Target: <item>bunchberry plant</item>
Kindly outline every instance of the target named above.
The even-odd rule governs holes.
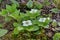
[[[17,4],[13,2],[13,4],[11,5],[6,5],[6,9],[2,9],[0,12],[0,16],[3,16],[5,18],[5,22],[8,22],[13,19],[13,17],[12,19],[9,15],[13,13],[17,10],[16,7],[17,9]],[[0,24],[0,37],[4,36],[8,31],[9,30],[3,29],[2,28],[2,24]],[[3,0],[0,0],[1,1]]]
[[[8,19],[9,21],[11,17],[11,19],[14,19],[18,22],[14,22],[13,24],[15,28],[14,29],[14,34],[18,34],[20,32],[24,32],[25,30],[30,32],[33,31],[37,31],[41,28],[44,27],[45,28],[48,24],[49,26],[50,20],[50,18],[48,17],[41,17],[40,12],[41,14],[41,10],[35,9],[31,9],[31,11],[26,11],[26,13],[22,13],[18,10],[16,8],[14,5],[11,6],[9,5],[6,6],[10,7],[3,10],[2,11],[0,14],[5,17],[6,17],[10,18]],[[11,7],[14,6],[15,8]]]
[[[14,29],[13,34],[19,34],[19,33],[27,31],[28,32],[41,31],[42,28],[47,28],[49,24],[51,21],[52,20],[48,17],[44,17],[39,14],[41,14],[41,10],[37,10],[42,8],[42,5],[40,4],[37,5],[36,2],[34,5],[36,6],[34,8],[30,10],[31,11],[26,10],[26,13],[23,13],[19,11],[21,10],[17,10],[17,6],[18,7],[15,3],[16,2],[11,1],[14,3],[11,5],[6,5],[6,9],[2,9],[2,11],[0,13],[1,16],[5,17],[5,21],[8,22],[14,19],[15,20],[17,20],[13,22],[15,23],[13,23]],[[28,9],[29,8],[32,8],[33,4],[34,3],[30,0],[27,4]],[[32,3],[32,4],[31,5],[31,3]]]
[[[31,11],[27,11],[26,13],[20,13],[19,18],[16,19],[18,22],[15,22],[13,25],[15,26],[14,33],[16,34],[20,32],[24,32],[25,30],[31,32],[32,31],[36,31],[43,27],[47,27],[45,26],[49,25],[50,21],[51,22],[49,17],[45,18],[46,17],[40,17],[40,11],[36,9],[31,9]],[[14,15],[11,15],[12,18]],[[18,13],[17,12],[17,14],[18,14]],[[17,20],[17,19],[18,19],[19,20]]]

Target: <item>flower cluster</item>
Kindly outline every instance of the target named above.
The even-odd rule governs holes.
[[[22,21],[23,26],[32,26],[33,25],[33,22],[34,20],[26,20],[26,21]],[[45,17],[41,17],[37,20],[37,18],[35,20],[37,20],[37,21],[34,23],[39,22],[42,23],[42,24],[47,21],[46,20],[50,20],[50,18],[48,17],[46,18]],[[33,17],[37,15],[37,12],[39,14],[37,9],[31,9],[31,11],[29,11],[30,12],[29,15],[30,17]],[[30,16],[30,14],[32,15]],[[36,14],[36,15],[33,14]],[[32,14],[31,13],[32,13]]]
[[[32,25],[32,21],[30,20],[25,21],[21,22],[23,23],[23,26],[31,26]],[[37,21],[42,22],[46,22],[44,21],[51,19],[49,18],[41,18]]]
[[[23,23],[23,26],[27,26],[32,25],[32,21],[30,20],[25,21],[21,22]]]
[[[46,20],[46,18],[41,18],[40,17],[39,22],[45,22]]]

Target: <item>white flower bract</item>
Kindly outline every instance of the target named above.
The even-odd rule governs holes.
[[[47,19],[50,20],[49,16]]]
[[[57,22],[54,18],[53,22]]]
[[[41,18],[37,21],[41,22],[45,22],[46,20],[46,18]]]
[[[39,10],[36,9],[31,9],[30,13],[35,13]]]
[[[23,23],[23,26],[28,26],[32,25],[32,21],[30,20],[25,21],[21,22]]]

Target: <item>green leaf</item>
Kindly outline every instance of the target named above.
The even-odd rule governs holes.
[[[9,15],[11,17],[17,20],[20,19],[19,12],[19,10],[16,10],[15,12]]]
[[[39,26],[40,25],[41,26],[39,21],[37,20],[33,20],[32,23],[33,21],[33,25],[35,25]]]
[[[14,28],[15,27],[19,26],[19,24],[15,22],[13,24]]]
[[[38,35],[42,33],[39,31],[35,32],[34,34]]]
[[[8,14],[6,10],[5,9],[1,9],[3,10],[0,12],[0,15],[5,16]]]
[[[16,6],[14,7],[19,7],[19,3],[15,0],[9,0]]]
[[[17,8],[17,5],[16,4],[12,4],[12,8],[15,9]]]
[[[56,8],[52,8],[54,9],[49,10],[55,13],[58,13],[59,11],[60,10]]]
[[[38,2],[35,2],[34,5],[35,5],[34,8],[40,9],[44,6],[40,3]]]
[[[45,30],[41,29],[37,30],[39,31],[34,32],[34,34],[39,35],[45,32]]]
[[[3,24],[0,24],[0,28],[4,27],[3,26]]]
[[[35,31],[39,30],[39,27],[37,26],[31,26],[25,29],[28,31]]]
[[[52,26],[56,27],[57,25],[57,21],[56,20],[54,21],[53,19]]]
[[[28,9],[29,8],[32,8],[33,6],[33,1],[31,0],[29,0],[27,4]]]
[[[52,4],[48,1],[50,0],[45,0],[43,4],[48,6],[48,5]]]
[[[26,14],[22,13],[20,13],[20,14],[20,19],[23,20],[27,20],[31,18]]]
[[[22,27],[18,27],[18,26],[14,29],[13,33],[15,34],[19,34],[19,32],[20,32],[25,29]]]
[[[12,20],[12,18],[8,16],[5,17],[5,22],[8,22]]]
[[[60,33],[56,33],[53,37],[53,40],[60,40]]]
[[[46,18],[45,22],[40,22],[37,20],[33,20],[33,24],[39,26],[45,27],[46,29],[46,25],[48,27],[47,25],[51,22],[51,19],[47,20],[49,19]]]
[[[6,8],[7,12],[13,13],[14,12],[17,10],[16,7],[15,3],[14,5],[13,3],[12,6],[8,5],[6,5]]]
[[[7,12],[12,12],[12,9],[10,5],[6,5],[6,8]]]
[[[38,10],[37,13],[33,13],[27,12],[26,15],[28,15],[31,19],[35,19],[36,17],[40,15],[41,11]]]
[[[47,20],[43,23],[43,27],[47,27],[45,26],[50,27],[48,26],[51,21],[51,19],[45,19]]]
[[[4,29],[0,29],[0,37],[4,36],[8,31]]]

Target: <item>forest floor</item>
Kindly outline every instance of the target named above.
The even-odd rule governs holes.
[[[14,21],[13,20],[7,23],[4,22],[4,17],[0,16],[0,23],[4,24],[3,25],[3,29],[7,29],[9,32],[4,36],[0,38],[2,40],[33,40],[33,39],[27,39],[27,37],[23,35],[23,34],[22,32],[20,36],[19,34],[15,39],[12,37],[13,28],[14,29],[12,24]],[[45,36],[49,37],[48,38],[47,40],[54,40],[52,38],[57,31],[60,32],[60,28],[59,30],[60,26],[57,25],[55,28],[51,23],[49,27],[50,28],[44,29],[45,31],[46,32],[40,35],[38,35],[34,36],[33,34],[33,37],[37,39],[34,39],[35,40],[41,40],[39,39]],[[51,9],[55,8],[55,6],[51,4],[52,5],[46,6],[43,7],[41,12],[42,14],[40,15],[44,16],[47,15],[51,15],[51,17],[49,18],[54,19],[58,22],[60,21],[60,14],[59,13],[57,14],[50,12]],[[8,0],[4,0],[4,1],[0,3],[0,10],[5,8],[7,3],[8,4],[10,5],[12,3]],[[17,8],[21,10],[21,12],[25,12],[26,10],[30,10],[32,9],[24,8],[24,6],[27,1],[28,0],[24,1],[24,3],[21,2],[23,1],[18,0],[18,2],[22,5],[23,5],[21,8]],[[32,36],[31,34],[31,38],[32,38]],[[44,40],[43,38],[42,40]],[[21,36],[23,37],[20,37]],[[41,37],[40,38],[40,36],[41,36]]]

